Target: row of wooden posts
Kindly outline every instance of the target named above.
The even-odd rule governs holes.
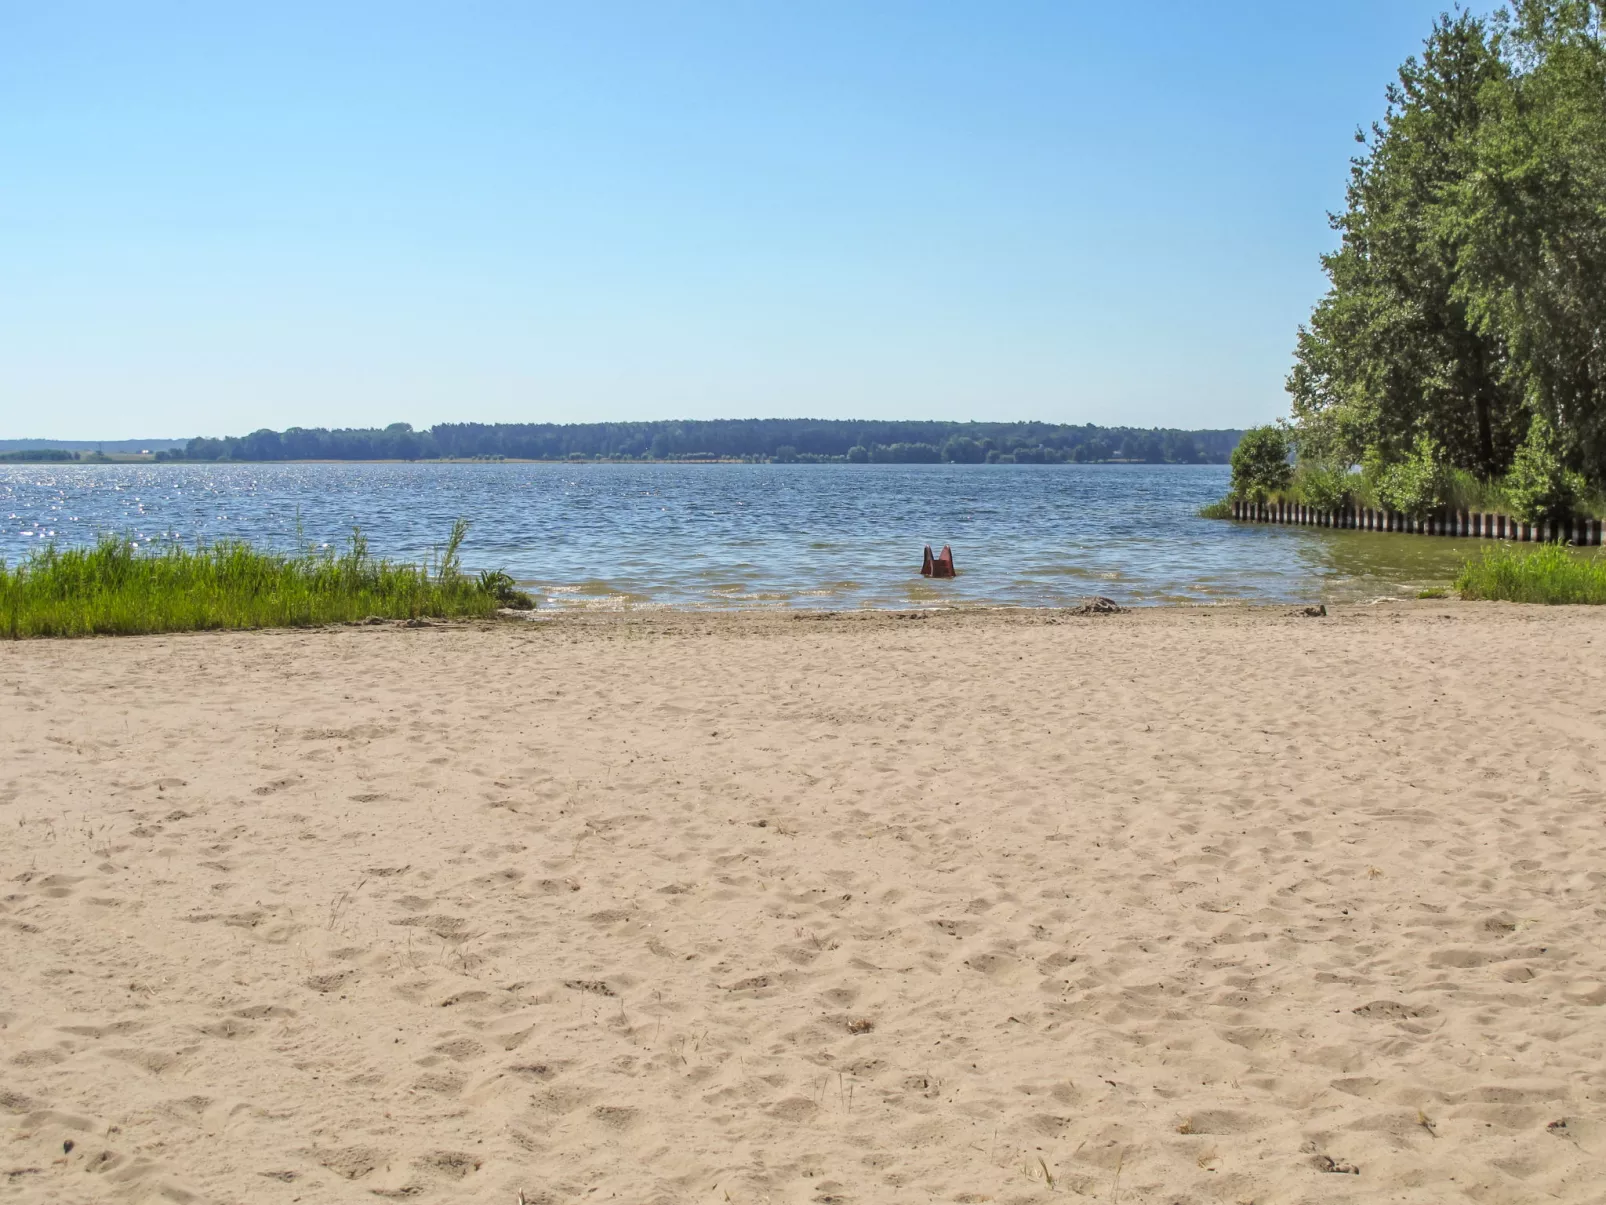
[[[1600,546],[1604,540],[1602,519],[1575,519],[1557,524],[1520,522],[1505,515],[1482,512],[1452,511],[1421,518],[1375,508],[1358,506],[1325,512],[1297,503],[1233,501],[1232,518],[1244,521],[1319,526],[1362,530],[1535,542],[1565,541],[1576,545]]]

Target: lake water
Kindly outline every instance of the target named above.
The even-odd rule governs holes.
[[[463,556],[470,568],[505,568],[550,604],[563,606],[792,607],[835,608],[962,604],[1063,605],[1097,593],[1128,603],[1350,600],[1402,595],[1449,580],[1474,541],[1204,521],[1194,512],[1226,491],[1226,467],[1121,465],[999,466],[582,464],[319,464],[0,466],[0,553],[9,563],[45,544],[72,545],[117,532],[145,544],[238,538],[287,550],[304,541],[339,546],[359,524],[375,553],[398,559],[417,559],[441,544],[457,515],[474,523]],[[952,544],[960,577],[935,583],[919,577],[922,546]]]

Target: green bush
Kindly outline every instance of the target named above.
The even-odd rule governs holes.
[[[1561,459],[1552,425],[1543,414],[1536,414],[1531,421],[1527,437],[1516,453],[1510,470],[1505,479],[1505,492],[1515,515],[1524,521],[1561,523],[1571,519],[1578,509],[1585,492],[1585,483],[1579,474],[1567,470]]]
[[[1522,551],[1504,544],[1486,548],[1481,557],[1467,561],[1454,585],[1463,598],[1549,604],[1606,604],[1606,560],[1594,555],[1577,556],[1557,542]]]
[[[1452,498],[1453,476],[1444,462],[1441,447],[1426,434],[1418,436],[1413,452],[1402,461],[1385,464],[1375,452],[1368,455],[1367,472],[1378,501],[1384,508],[1418,518],[1423,518],[1447,506]]]
[[[1342,510],[1353,500],[1355,482],[1345,467],[1323,461],[1301,462],[1296,469],[1294,485],[1299,495],[1298,500],[1318,511],[1332,512]]]
[[[1282,428],[1275,425],[1267,425],[1246,431],[1231,456],[1232,474],[1230,492],[1232,498],[1254,502],[1263,502],[1288,487],[1293,477],[1293,469],[1288,459],[1290,448],[1288,436]]]

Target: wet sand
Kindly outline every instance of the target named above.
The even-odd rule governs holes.
[[[27,1201],[373,1202],[872,1202],[1600,1202],[1606,1186],[1606,611],[1427,602],[1338,609],[1322,620],[1278,609],[1164,610],[1093,618],[1041,612],[850,616],[582,615],[481,627],[376,628],[0,644],[0,1198]]]

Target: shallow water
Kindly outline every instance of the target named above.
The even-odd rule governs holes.
[[[941,604],[1061,605],[1095,593],[1136,604],[1188,601],[1343,601],[1402,595],[1449,580],[1476,541],[1245,524],[1197,519],[1197,508],[1225,493],[1228,470],[1222,466],[1065,465],[1061,466],[381,464],[15,465],[0,467],[0,553],[9,563],[44,544],[79,545],[107,532],[129,535],[141,544],[239,537],[263,546],[340,545],[359,524],[376,553],[399,559],[421,558],[442,542],[455,516],[474,522],[463,560],[471,568],[504,568],[550,602],[565,606],[794,607],[902,607]],[[918,576],[922,546],[952,544],[960,577],[933,583]]]

